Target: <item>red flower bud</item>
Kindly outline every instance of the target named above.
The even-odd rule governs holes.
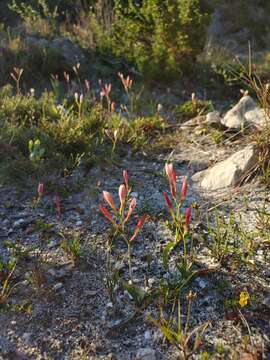
[[[104,206],[100,205],[99,204],[99,209],[107,219],[113,223],[114,223],[114,221],[110,213],[109,212]]]
[[[172,203],[167,193],[168,192],[164,192],[163,194],[168,207],[170,211],[173,211],[173,208]]]
[[[185,226],[187,230],[189,229],[189,225],[191,216],[191,209],[192,208],[188,207],[185,214]]]

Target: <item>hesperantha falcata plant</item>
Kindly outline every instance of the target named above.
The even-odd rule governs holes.
[[[187,178],[184,176],[181,189],[177,189],[177,176],[172,163],[167,163],[165,166],[165,171],[168,179],[170,190],[170,195],[166,190],[163,194],[169,211],[171,219],[168,223],[169,227],[174,233],[174,241],[170,242],[165,248],[163,254],[163,261],[166,268],[168,266],[169,254],[177,245],[183,242],[183,262],[187,265],[189,256],[187,247],[187,243],[190,237],[190,231],[189,226],[191,215],[191,207],[187,207],[184,213],[183,213],[182,209],[186,200],[188,187]],[[192,255],[192,246],[189,253]]]
[[[127,246],[127,254],[129,270],[130,281],[133,282],[132,265],[132,247],[134,242],[142,228],[147,218],[146,214],[142,215],[137,224],[135,228],[131,232],[130,225],[130,221],[135,208],[137,204],[137,201],[135,197],[130,197],[131,189],[129,185],[128,178],[128,172],[125,170],[123,173],[124,184],[120,184],[118,192],[119,198],[119,206],[117,206],[112,195],[107,191],[103,191],[103,198],[109,207],[111,211],[110,211],[103,205],[99,205],[99,208],[105,218],[109,220],[112,227],[113,233],[113,238],[110,247],[115,239],[119,238],[123,239]]]

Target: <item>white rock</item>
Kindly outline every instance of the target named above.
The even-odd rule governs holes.
[[[156,358],[155,351],[153,349],[149,348],[142,348],[137,352],[136,359],[139,360],[156,360]]]
[[[243,175],[248,171],[255,165],[257,160],[257,156],[255,146],[250,145],[241,150],[237,152],[225,160],[218,163],[211,168],[195,174],[191,179],[195,181],[200,181],[200,185],[203,189],[208,190],[216,190],[237,185],[240,181]]]
[[[241,127],[246,125],[246,121],[245,114],[249,111],[253,110],[257,107],[256,104],[253,99],[249,96],[245,96],[241,98],[241,99],[232,109],[228,111],[222,120],[222,124],[223,124],[229,128],[234,129],[241,129]]]

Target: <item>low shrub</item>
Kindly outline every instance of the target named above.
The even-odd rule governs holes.
[[[204,46],[208,16],[201,12],[200,0],[152,0],[144,1],[139,5],[133,1],[124,2],[120,0],[115,0],[115,19],[112,29],[111,49],[114,54],[125,57],[129,61],[134,62],[145,77],[154,78],[170,77],[181,73],[191,66],[196,59],[197,55],[201,52]]]

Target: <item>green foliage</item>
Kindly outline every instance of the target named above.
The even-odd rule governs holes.
[[[244,72],[242,67],[240,64],[229,62],[230,63],[218,64],[212,64],[212,69],[214,73],[218,75],[224,83],[225,85],[230,86],[240,86],[243,84],[244,80]]]
[[[56,6],[51,10],[46,0],[37,0],[35,7],[28,3],[24,2],[17,3],[16,0],[12,0],[9,6],[10,10],[11,10],[21,17],[28,29],[38,34],[40,33],[44,35],[46,28],[46,33],[49,35],[57,30],[58,7]]]
[[[80,237],[65,238],[64,236],[64,240],[61,243],[61,247],[71,258],[74,264],[75,265],[78,261],[81,255],[82,255],[81,242],[79,238]]]
[[[197,116],[204,115],[214,110],[212,102],[208,100],[203,100],[195,99],[185,102],[184,104],[176,106],[174,109],[174,112],[177,118],[181,119],[182,121],[191,119]]]
[[[207,15],[200,12],[200,0],[151,0],[143,1],[141,6],[130,0],[125,4],[120,0],[115,0],[115,19],[112,32],[112,50],[116,55],[125,57],[128,60],[135,63],[140,71],[148,78],[155,77],[160,79],[163,76],[170,76],[181,73],[184,69],[190,66],[195,60],[197,55],[202,51],[205,39],[207,19]]]
[[[166,128],[166,124],[163,118],[159,116],[155,116],[151,117],[141,117],[131,121],[130,125],[127,132],[127,142],[131,144],[136,148],[140,148],[145,146],[148,144],[149,146],[149,140],[162,131]]]

